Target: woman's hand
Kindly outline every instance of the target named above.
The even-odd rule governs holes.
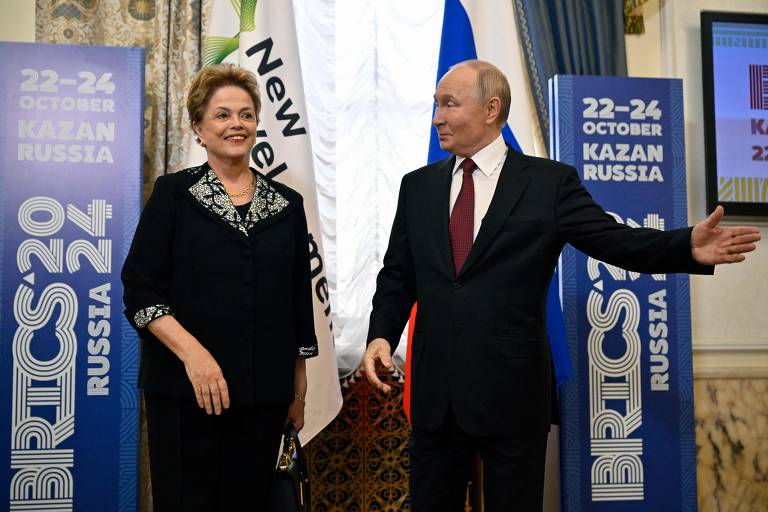
[[[220,415],[223,409],[229,409],[230,402],[227,384],[219,365],[213,357],[202,345],[199,344],[189,350],[183,359],[187,375],[193,387],[199,408],[205,408],[206,413]]]
[[[306,360],[302,357],[297,357],[295,368],[294,382],[295,398],[289,408],[286,420],[286,425],[292,422],[297,432],[303,428],[304,424],[305,406],[306,404],[305,399],[307,388],[306,365]]]
[[[302,399],[296,398],[291,404],[289,408],[287,417],[286,422],[286,426],[288,423],[292,423],[297,432],[301,430],[304,425],[305,403]]]
[[[148,329],[184,363],[187,375],[193,387],[199,408],[205,408],[207,414],[221,414],[222,410],[230,407],[230,401],[227,385],[220,367],[208,350],[171,315],[164,315],[152,321],[147,325]]]

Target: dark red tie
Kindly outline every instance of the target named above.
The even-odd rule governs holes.
[[[476,166],[472,159],[465,159],[461,164],[463,171],[463,179],[461,188],[453,207],[450,218],[449,230],[454,266],[457,275],[460,271],[469,253],[473,243],[474,205],[474,187],[472,173]]]

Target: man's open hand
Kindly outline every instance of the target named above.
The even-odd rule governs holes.
[[[691,247],[693,259],[698,263],[706,265],[716,265],[724,263],[733,263],[740,262],[745,259],[744,253],[754,251],[757,243],[761,238],[758,228],[747,226],[723,227],[719,225],[724,215],[724,208],[718,205],[711,215],[693,228],[691,236]]]

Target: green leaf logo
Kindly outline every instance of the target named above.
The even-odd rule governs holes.
[[[240,20],[240,31],[243,32],[253,31],[255,28],[255,12],[257,0],[241,0],[241,8],[239,12]]]
[[[239,46],[239,33],[233,37],[213,36],[206,37],[203,47],[203,66],[219,64],[225,60],[229,55],[238,50]],[[240,33],[255,30],[255,12],[257,0],[230,0],[231,5],[238,18],[240,18]]]
[[[230,38],[215,36],[209,36],[205,42],[203,52],[203,66],[219,64],[230,54],[238,50],[239,46],[239,37]]]

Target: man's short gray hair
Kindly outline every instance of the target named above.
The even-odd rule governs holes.
[[[477,99],[483,104],[494,97],[498,97],[500,101],[500,111],[498,119],[499,126],[503,126],[507,121],[509,115],[511,99],[511,92],[508,80],[502,72],[495,66],[488,62],[480,60],[468,60],[459,63],[451,67],[450,70],[459,67],[465,66],[477,71],[477,78],[475,86]]]

